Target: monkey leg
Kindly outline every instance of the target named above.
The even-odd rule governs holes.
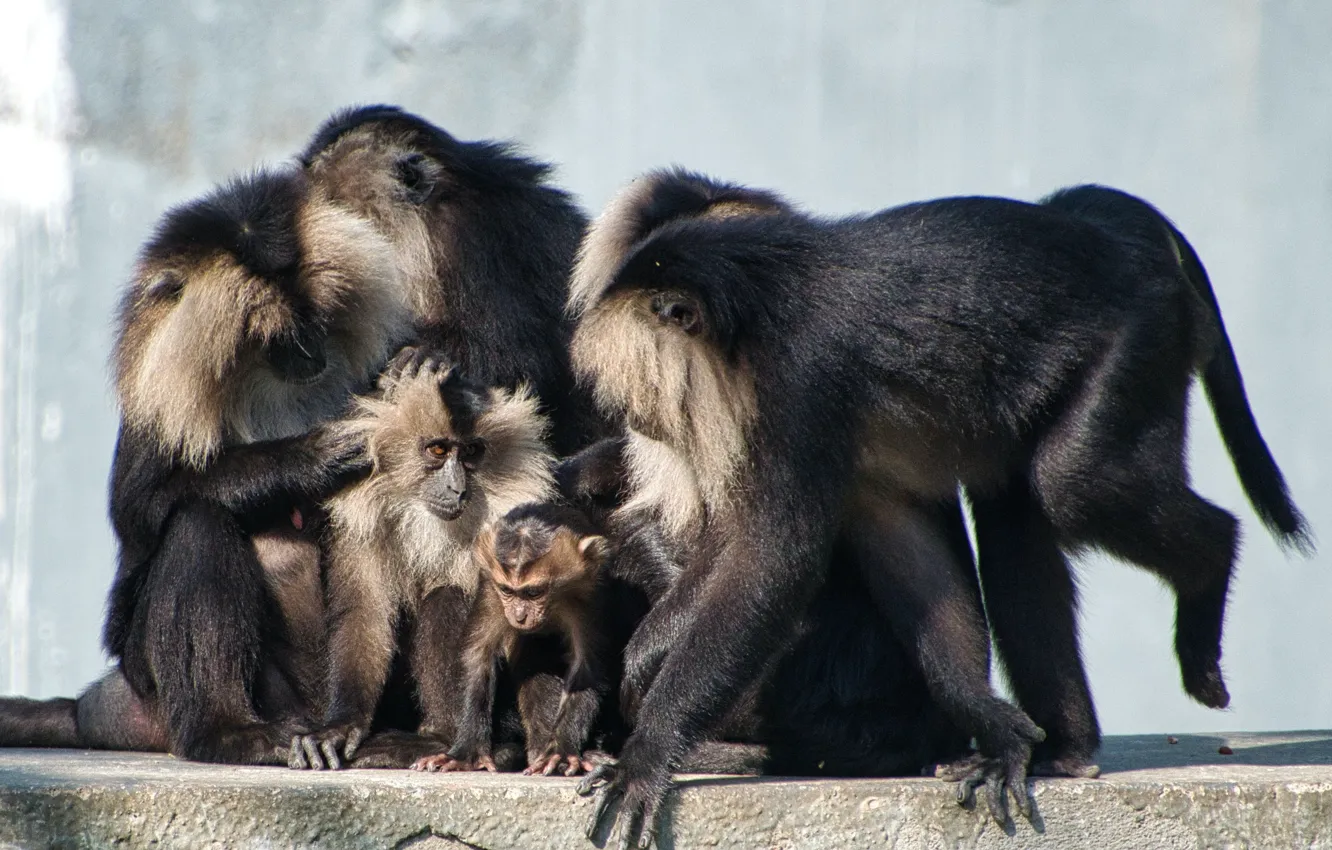
[[[979,569],[983,581],[987,613],[1006,675],[1020,706],[1048,735],[1035,749],[1032,773],[1039,775],[1091,777],[1100,774],[1092,760],[1100,746],[1100,733],[1080,651],[1077,621],[1077,591],[1068,562],[1059,547],[1054,529],[1032,496],[1025,478],[1013,482],[1001,493],[971,499],[980,554]]]
[[[983,613],[977,608],[970,569],[957,562],[956,550],[933,508],[922,508],[902,499],[888,499],[877,493],[861,494],[846,527],[849,548],[876,604],[923,672],[927,687],[939,706],[965,731],[975,736],[983,762],[978,762],[959,787],[960,800],[966,801],[975,785],[984,780],[991,814],[1001,825],[1008,820],[1007,796],[1010,792],[1023,815],[1031,818],[1031,805],[1026,783],[1032,747],[1046,736],[1022,711],[993,694],[989,680],[989,636]]]
[[[1156,573],[1173,587],[1177,605],[1175,646],[1185,690],[1205,706],[1221,708],[1230,701],[1219,666],[1224,612],[1238,541],[1238,523],[1234,516],[1198,496],[1188,487],[1185,446],[1189,373],[1188,341],[1182,330],[1148,324],[1128,328],[1088,380],[1088,384],[1042,440],[1034,458],[1032,480],[1038,499],[1065,545],[1095,545]]]
[[[152,677],[166,727],[169,750],[176,756],[198,761],[237,764],[282,764],[287,760],[286,746],[294,730],[260,720],[253,705],[253,689],[262,668],[265,624],[277,615],[251,541],[229,513],[207,502],[180,504],[168,525],[152,562],[145,588],[146,604],[140,606],[134,634],[142,645],[135,648]],[[142,663],[122,656],[121,665]]]
[[[462,707],[463,682],[460,659],[471,601],[461,588],[447,586],[438,588],[427,595],[418,610],[410,647],[411,670],[417,686],[417,694],[422,716],[420,734],[440,741],[446,746],[453,744]]]

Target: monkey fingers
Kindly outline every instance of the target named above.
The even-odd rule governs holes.
[[[343,759],[350,761],[369,731],[364,727],[354,725],[334,726],[316,733],[293,736],[288,764],[292,769],[337,770],[343,768]]]
[[[576,789],[580,796],[599,795],[586,832],[587,837],[595,843],[600,835],[608,837],[612,830],[618,834],[617,850],[648,850],[655,842],[664,801],[669,787],[669,779],[663,784],[645,780],[630,779],[615,761],[608,760],[598,764],[585,776]]]
[[[553,776],[558,770],[562,776],[575,777],[592,770],[594,766],[592,762],[577,754],[562,755],[557,752],[543,757],[531,764],[523,771],[523,775],[532,775]]]
[[[1008,794],[1011,793],[1020,813],[1029,821],[1033,818],[1032,800],[1027,787],[1026,760],[990,758],[977,753],[949,764],[937,766],[935,777],[957,783],[957,804],[967,807],[974,805],[976,788],[985,785],[987,806],[993,820],[1002,827],[1009,823]]]

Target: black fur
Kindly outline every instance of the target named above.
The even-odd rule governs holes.
[[[918,775],[924,767],[962,757],[969,750],[968,739],[933,703],[918,667],[872,605],[849,551],[836,552],[829,576],[805,614],[787,627],[787,647],[754,687],[708,733],[753,747],[699,746],[686,757],[683,771],[812,776],[877,776]],[[622,586],[619,609],[629,615],[628,631],[635,639],[625,663],[631,671],[630,691],[646,690],[646,682],[675,639],[675,629],[634,633],[651,604],[661,599],[680,577],[682,566],[692,555],[671,546],[651,517],[639,512],[614,512],[631,494],[624,467],[624,438],[608,438],[561,462],[555,474],[562,494],[595,520],[615,542],[616,555],[608,573]],[[960,513],[952,523],[952,540],[963,562],[974,563]],[[974,571],[968,573],[977,610],[981,606]]]
[[[587,396],[572,380],[568,357],[569,322],[565,314],[566,282],[587,219],[565,191],[548,184],[551,166],[519,155],[511,145],[490,141],[461,141],[426,120],[391,106],[368,106],[338,112],[315,134],[300,161],[336,201],[355,207],[366,202],[355,175],[340,174],[336,163],[345,145],[385,144],[399,151],[393,165],[403,191],[392,203],[418,208],[436,246],[436,271],[446,306],[441,314],[422,317],[417,341],[443,351],[468,374],[486,384],[510,387],[529,381],[552,420],[552,444],[558,452],[572,452],[604,433],[606,426]],[[355,132],[372,133],[376,141],[347,139]],[[377,158],[375,167],[390,167]]]
[[[991,702],[982,669],[945,641],[978,639],[946,539],[930,521],[930,504],[952,496],[959,481],[975,499],[1027,490],[1060,547],[1100,547],[1154,571],[1172,585],[1178,597],[1177,651],[1187,690],[1213,705],[1225,693],[1219,669],[1221,622],[1236,546],[1236,519],[1188,489],[1183,452],[1186,395],[1194,368],[1214,361],[1222,331],[1213,303],[1202,303],[1165,228],[1152,243],[1140,243],[1057,209],[994,198],[957,198],[909,205],[866,217],[824,221],[781,210],[747,216],[697,217],[719,185],[695,174],[657,173],[658,198],[695,197],[654,219],[589,311],[617,298],[667,300],[693,318],[688,332],[708,342],[733,368],[751,370],[758,405],[730,512],[710,521],[699,567],[691,565],[648,617],[678,617],[678,630],[641,702],[637,725],[616,766],[599,771],[583,789],[608,779],[596,819],[602,825],[616,806],[629,817],[624,841],[654,831],[671,770],[780,647],[783,628],[814,594],[835,546],[850,544],[875,602],[917,657],[933,694],[996,763],[981,766],[995,817],[1006,817],[1005,786],[1029,813],[1024,779],[1031,746],[1045,736],[1024,717]],[[1068,598],[1056,591],[1039,607],[1057,610]],[[961,617],[940,631],[931,627],[943,613]],[[744,605],[722,588],[743,588]]]

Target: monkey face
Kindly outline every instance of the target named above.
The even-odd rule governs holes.
[[[126,423],[155,435],[165,450],[199,465],[225,444],[294,435],[338,414],[356,387],[367,382],[410,331],[410,315],[395,276],[384,273],[386,246],[375,232],[353,216],[311,201],[305,177],[298,171],[270,171],[233,181],[207,196],[169,211],[143,250],[132,282],[122,302],[114,359],[119,400]]]
[[[459,440],[448,437],[440,437],[424,443],[423,452],[423,463],[425,474],[420,493],[423,503],[436,515],[448,521],[456,520],[463,512],[469,492],[469,478],[477,469],[483,461],[486,448],[484,441],[477,438]]]
[[[607,555],[606,539],[559,523],[561,516],[557,509],[535,505],[515,509],[478,542],[483,554],[483,568],[502,608],[506,621],[515,630],[524,633],[541,631],[553,626],[551,622],[562,611],[574,616],[592,590]]]

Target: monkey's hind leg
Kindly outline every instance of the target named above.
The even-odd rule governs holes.
[[[1230,703],[1220,666],[1224,612],[1238,544],[1238,522],[1234,516],[1200,497],[1188,487],[1185,446],[1189,361],[1180,357],[1172,364],[1163,354],[1162,329],[1148,326],[1123,335],[1111,353],[1036,452],[1033,480],[1038,498],[1066,544],[1095,545],[1154,572],[1171,585],[1177,601],[1175,646],[1185,690],[1202,705],[1221,709]],[[1187,351],[1182,341],[1174,340],[1176,348]]]
[[[293,730],[262,722],[254,708],[253,692],[262,664],[264,623],[277,616],[254,547],[228,512],[206,502],[182,504],[170,522],[154,560],[143,615],[148,619],[137,632],[147,635],[146,657],[154,679],[172,753],[191,760],[232,764],[284,764]]]

